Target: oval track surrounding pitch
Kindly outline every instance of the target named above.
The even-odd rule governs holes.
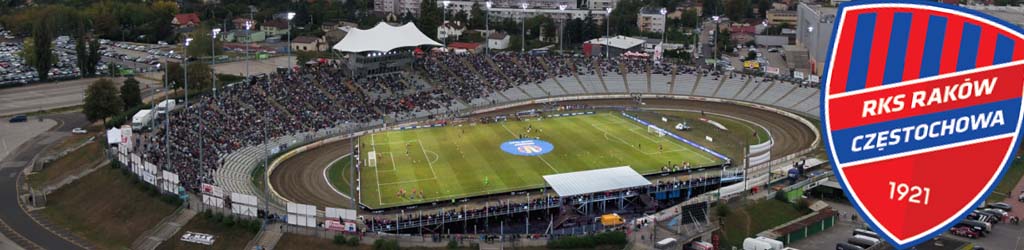
[[[346,154],[351,153],[350,140],[342,140],[296,155],[278,165],[270,175],[271,184],[279,195],[293,202],[322,206],[349,208],[353,205],[352,201],[338,194],[324,178],[324,171],[331,162]],[[727,115],[748,121],[762,126],[770,132],[775,142],[771,154],[781,156],[798,152],[813,144],[816,137],[815,132],[799,121],[768,111],[740,105],[721,103],[671,99],[645,99],[646,104],[643,108],[658,109],[669,109],[697,111]],[[613,99],[611,100],[595,100],[564,102],[560,104],[587,104],[597,106],[613,106],[636,105],[632,100]],[[474,115],[483,116],[508,113],[512,110],[529,109],[539,106],[526,105],[510,109]]]

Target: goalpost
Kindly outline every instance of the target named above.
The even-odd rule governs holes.
[[[377,159],[376,152],[374,151],[369,151],[368,154],[367,161],[367,165],[370,167],[376,167],[377,165]]]
[[[648,133],[656,134],[659,137],[664,137],[665,135],[665,131],[661,129],[654,125],[648,125],[647,130]]]

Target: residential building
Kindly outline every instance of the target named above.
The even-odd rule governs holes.
[[[337,43],[343,39],[347,34],[349,32],[342,30],[338,29],[340,30],[333,30],[325,32],[324,36],[327,43],[332,45]]]
[[[489,15],[493,20],[505,18],[511,18],[515,20],[521,20],[524,16],[528,18],[540,15],[543,15],[551,18],[558,22],[570,19],[584,19],[589,16],[598,23],[602,23],[606,16],[606,12],[604,11],[581,9],[566,9],[565,11],[561,11],[558,9],[539,9],[529,8],[524,11],[522,8],[492,8]]]
[[[619,0],[587,0],[587,5],[584,7],[587,9],[603,11],[607,8],[613,8],[617,5],[618,1]]]
[[[466,29],[465,25],[458,21],[447,21],[441,25],[437,29],[437,39],[447,39],[451,38],[452,40],[456,40],[460,38],[462,34]]]
[[[666,23],[666,16],[660,13],[660,8],[646,7],[640,8],[640,12],[637,17],[637,26],[641,32],[652,32],[661,33],[665,31]]]
[[[288,21],[279,19],[273,19],[263,23],[260,27],[260,31],[266,32],[266,37],[277,37],[285,35],[288,33],[289,29]]]
[[[325,51],[327,48],[327,44],[324,39],[320,38],[305,36],[299,36],[292,40],[291,45],[291,49],[294,51]]]
[[[487,40],[489,49],[496,49],[501,50],[509,48],[510,37],[507,33],[498,31],[497,32],[493,32],[489,35]]]
[[[183,13],[181,14],[176,14],[173,18],[171,22],[174,25],[178,28],[192,27],[196,26],[200,24],[200,19],[196,13]]]
[[[771,25],[786,24],[796,24],[798,19],[798,15],[797,11],[781,10],[774,9],[766,11],[766,22]]]
[[[832,31],[836,17],[836,8],[826,7],[804,3],[800,3],[797,10],[798,14],[798,19],[796,31],[796,44],[806,49],[808,56],[808,63],[812,74],[820,74],[825,64],[828,52],[828,47],[831,40]]]

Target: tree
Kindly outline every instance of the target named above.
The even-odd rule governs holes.
[[[479,1],[474,1],[471,7],[470,14],[469,27],[473,29],[482,29],[486,27],[485,22],[486,14],[481,5]]]
[[[719,58],[723,54],[731,52],[735,45],[731,38],[731,32],[727,29],[719,29],[719,33],[716,39],[716,49],[718,50]]]
[[[744,60],[748,61],[751,60],[756,60],[757,58],[757,53],[753,51],[748,51],[748,52]]]
[[[757,4],[758,8],[758,15],[757,17],[761,19],[767,19],[766,12],[772,8],[772,4],[771,0],[758,0]]]
[[[190,57],[194,57],[198,58],[211,56],[212,50],[221,51],[223,44],[216,39],[212,39],[212,31],[208,28],[198,28],[192,32],[189,37],[193,38],[187,49],[187,55]]]
[[[123,109],[124,103],[120,97],[114,82],[106,78],[102,78],[95,81],[87,88],[84,102],[83,111],[89,121],[103,120],[105,128],[106,126],[106,118],[119,114]]]
[[[704,0],[702,3],[702,16],[709,17],[717,15],[722,16],[721,7],[722,7],[721,0]]]
[[[419,30],[431,38],[437,40],[437,28],[441,25],[442,11],[437,6],[437,0],[423,0],[420,4],[420,15],[416,23]]]
[[[737,21],[753,17],[753,9],[750,0],[728,0],[725,5],[725,15],[734,21]]]
[[[212,71],[207,63],[199,61],[193,61],[188,64],[188,77],[189,91],[194,92],[204,90],[212,86]],[[180,63],[172,62],[168,62],[166,73],[168,83],[172,83],[172,88],[184,88],[185,84],[183,67]]]
[[[120,96],[123,103],[125,107],[129,109],[138,106],[142,104],[141,93],[138,81],[132,77],[128,77],[124,82],[120,89]]]
[[[97,73],[97,67],[101,60],[102,56],[99,50],[101,45],[98,39],[90,39],[88,51],[89,55],[87,64],[85,69],[80,69],[83,71],[88,71],[87,76],[95,76]]]
[[[84,77],[88,75],[87,67],[89,59],[88,49],[86,44],[86,40],[84,36],[79,36],[75,38],[76,63],[80,70],[79,74]]]
[[[31,43],[26,42],[25,48],[22,52],[22,56],[28,64],[37,70],[40,81],[47,81],[49,71],[57,60],[56,56],[52,53],[52,43],[54,36],[54,28],[49,17],[43,17],[36,20],[33,25],[33,29]]]

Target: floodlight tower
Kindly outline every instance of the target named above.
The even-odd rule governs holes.
[[[606,30],[605,51],[606,51],[605,56],[606,58],[610,57],[610,44],[611,40],[610,33],[610,15],[613,9],[613,8],[609,7],[607,8],[606,9],[606,17],[605,22]]]
[[[489,13],[493,5],[493,1],[486,1],[485,4],[487,11],[486,9],[485,16],[485,30],[487,30],[488,34],[488,38],[485,44],[485,55],[489,56],[489,45],[490,41],[489,36],[494,32],[489,29]]]
[[[525,2],[521,4],[522,12],[522,35],[521,33],[522,39],[521,48],[521,52],[525,52],[526,43],[525,40],[526,33],[525,29],[526,9],[527,9],[529,4]]]
[[[291,45],[290,33],[291,27],[291,21],[294,17],[297,14],[294,12],[288,12],[286,16],[287,22],[287,35],[288,45],[286,49],[286,61],[287,67],[286,76],[290,77],[290,73],[292,69],[292,66],[290,58],[291,54],[290,55]]]
[[[561,53],[564,49],[564,41],[563,43],[564,37],[564,25],[568,18],[562,20],[560,25],[559,32],[559,45],[560,45],[559,50]],[[567,5],[563,3],[558,5],[560,12],[565,13],[567,6]]]

